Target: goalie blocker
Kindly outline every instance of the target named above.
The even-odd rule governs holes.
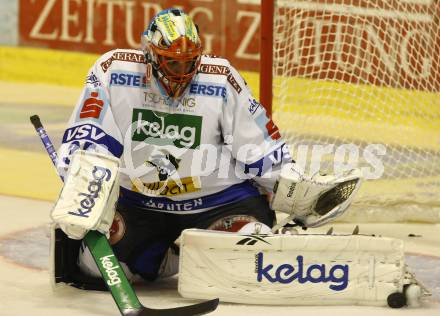
[[[405,305],[417,305],[421,297],[430,293],[406,270],[404,262],[403,242],[397,239],[358,235],[310,235],[256,234],[242,235],[235,233],[205,231],[192,229],[184,231],[181,243],[178,289],[180,294],[185,298],[202,299],[212,297],[219,297],[221,301],[250,304],[287,305],[364,305],[401,307]]]
[[[77,150],[74,154],[68,170],[66,176],[65,182],[59,197],[51,212],[51,217],[70,238],[79,240],[83,238],[89,230],[97,230],[103,234],[107,234],[113,221],[119,192],[119,159],[112,156],[91,152],[81,150]]]
[[[80,288],[100,290],[106,289],[101,279],[93,278],[80,273],[76,263],[79,251],[81,240],[89,230],[96,230],[107,235],[114,218],[116,202],[118,198],[119,188],[119,159],[112,156],[81,150],[77,150],[74,154],[65,178],[65,183],[58,199],[51,212],[51,217],[53,221],[51,228],[51,268],[52,284],[63,282]]]

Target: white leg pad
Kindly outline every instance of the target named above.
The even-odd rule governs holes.
[[[403,291],[405,271],[403,241],[391,238],[355,235],[248,235],[192,229],[183,231],[181,246],[178,289],[183,298],[206,299],[219,296],[220,301],[251,304],[290,305],[363,305],[386,306],[389,294]]]

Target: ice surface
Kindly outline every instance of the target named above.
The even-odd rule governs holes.
[[[0,205],[3,223],[0,227],[0,316],[18,316],[31,314],[35,316],[75,316],[119,315],[117,309],[108,293],[84,291],[64,286],[53,291],[49,282],[48,271],[48,234],[47,229],[48,215],[51,207],[51,203],[25,199],[0,196]],[[361,233],[375,233],[404,239],[407,251],[407,263],[420,280],[433,291],[433,297],[420,308],[397,310],[388,308],[345,306],[330,307],[326,306],[281,306],[256,306],[221,303],[217,311],[210,315],[249,315],[253,316],[264,315],[289,316],[294,315],[359,316],[382,315],[429,316],[440,315],[440,257],[440,242],[439,225],[405,224],[361,224]],[[185,305],[196,301],[181,298],[177,292],[177,280],[173,278],[153,283],[137,286],[136,290],[143,304],[157,308]],[[345,233],[353,230],[353,224],[338,224],[333,226],[336,233]],[[421,235],[416,238],[409,238],[410,234]],[[327,231],[329,227],[323,227],[322,231]]]

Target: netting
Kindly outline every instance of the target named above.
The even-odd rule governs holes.
[[[440,222],[440,2],[435,0],[402,0],[398,1],[358,0],[320,0],[308,1],[278,0],[275,6],[274,29],[274,44],[273,117],[292,149],[295,159],[311,173],[321,169],[336,173],[350,166],[362,167],[367,179],[346,219],[368,221],[421,221]]]

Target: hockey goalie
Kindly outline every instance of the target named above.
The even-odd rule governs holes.
[[[62,282],[84,289],[105,289],[104,284],[89,250],[82,240],[88,230],[97,230],[108,236],[114,252],[130,280],[150,281],[175,274],[180,264],[181,272],[179,287],[183,296],[200,297],[207,287],[231,302],[238,292],[245,302],[317,303],[321,298],[321,283],[331,291],[329,303],[378,302],[391,291],[399,292],[404,281],[403,262],[398,242],[381,242],[382,249],[371,249],[371,244],[351,237],[296,236],[270,233],[244,242],[242,233],[252,225],[277,232],[290,221],[303,227],[318,227],[342,215],[353,199],[361,183],[359,170],[351,170],[338,175],[305,175],[293,162],[278,129],[261,105],[253,97],[246,83],[226,59],[202,54],[202,45],[197,27],[189,16],[180,9],[168,9],[157,14],[143,34],[141,50],[116,49],[101,56],[89,71],[84,89],[68,123],[59,152],[58,172],[65,178],[64,188],[52,212],[54,226],[52,242],[53,278],[55,284]],[[183,235],[180,263],[175,241],[184,231],[191,228],[200,229]],[[387,283],[378,282],[378,274],[368,273],[378,265],[387,276]],[[277,225],[275,211],[287,213],[287,217]],[[365,252],[366,256],[356,268],[359,255]],[[365,279],[360,288],[351,284]],[[384,258],[393,265],[381,265]],[[249,263],[256,274],[249,275]],[[208,279],[208,271],[215,279]],[[260,299],[267,293],[267,300]]]

